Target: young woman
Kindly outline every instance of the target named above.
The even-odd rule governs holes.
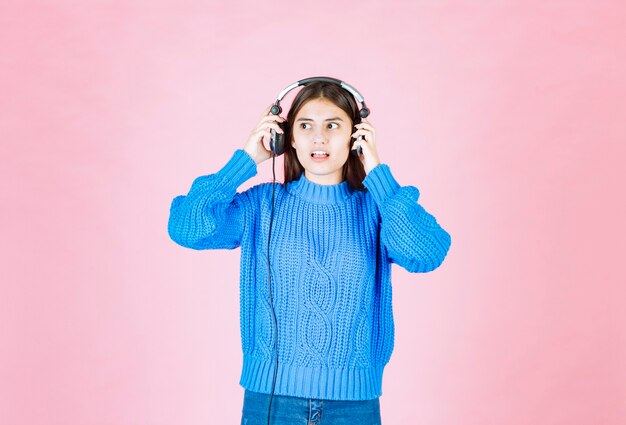
[[[187,195],[173,198],[168,227],[171,238],[180,245],[194,249],[241,248],[240,315],[243,361],[240,383],[245,390],[241,424],[266,424],[271,403],[271,424],[380,424],[379,397],[382,393],[382,374],[393,350],[394,328],[392,309],[391,264],[395,263],[411,272],[427,272],[439,267],[452,244],[450,236],[418,202],[419,190],[412,186],[400,186],[392,175],[389,166],[379,160],[375,127],[360,116],[355,98],[341,86],[325,81],[316,81],[305,86],[297,95],[285,119],[266,110],[242,150],[238,148],[224,167],[217,173],[196,178]],[[272,156],[264,143],[272,129],[285,136],[284,184],[262,183],[242,192],[236,192],[240,185],[256,174],[258,165]],[[359,147],[363,150],[358,156],[349,153]]]

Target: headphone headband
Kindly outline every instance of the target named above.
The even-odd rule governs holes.
[[[360,118],[366,118],[370,112],[365,103],[363,97],[355,88],[340,80],[330,77],[311,77],[296,82],[288,86],[280,92],[274,104],[271,109],[271,114],[278,115],[282,110],[279,103],[288,92],[300,86],[305,86],[311,83],[321,81],[331,83],[338,85],[351,93],[358,102],[361,103],[361,108],[359,111]]]

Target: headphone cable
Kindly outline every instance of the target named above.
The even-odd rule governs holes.
[[[278,334],[278,330],[275,312],[273,305],[273,300],[271,288],[271,279],[270,256],[270,240],[271,236],[274,212],[275,190],[275,184],[276,180],[275,171],[275,154],[272,150],[272,175],[273,173],[272,191],[271,212],[268,236],[267,254],[268,266],[268,291],[274,327],[274,343],[273,352],[274,350],[275,363],[272,386],[268,411],[267,424],[270,425],[270,415],[277,374],[278,364],[277,346]]]

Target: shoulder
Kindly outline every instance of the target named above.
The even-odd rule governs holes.
[[[358,199],[364,202],[369,202],[373,201],[373,198],[371,192],[366,188],[362,188],[364,189],[353,189],[351,195],[354,199]]]
[[[264,195],[268,193],[271,194],[272,190],[274,190],[277,192],[283,190],[283,184],[280,182],[273,183],[271,182],[265,182],[254,185],[247,190],[252,193]]]
[[[271,196],[273,191],[277,194],[284,190],[283,184],[279,182],[274,183],[270,182],[264,182],[252,186],[244,191],[238,193],[238,196],[246,198],[257,205],[261,200]]]
[[[371,191],[366,188],[362,190],[355,190],[352,195],[353,201],[357,204],[357,208],[361,211],[361,213],[374,218],[379,219],[380,212],[379,207]]]

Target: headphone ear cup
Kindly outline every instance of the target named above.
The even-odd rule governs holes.
[[[351,149],[350,152],[353,156],[358,158],[361,153],[362,153],[362,149],[360,146],[356,149],[352,149],[354,142],[358,140],[357,138],[353,137],[351,137],[351,146],[350,144]],[[354,124],[358,124],[362,122],[360,118],[356,120]],[[353,125],[352,132],[352,133],[356,132],[358,129],[354,126]]]
[[[283,133],[278,133],[273,129],[269,132],[271,133],[270,142],[270,150],[275,153],[276,156],[279,156],[283,154],[285,150],[285,135],[288,130],[288,126],[286,122],[278,122],[279,127],[283,130]]]

